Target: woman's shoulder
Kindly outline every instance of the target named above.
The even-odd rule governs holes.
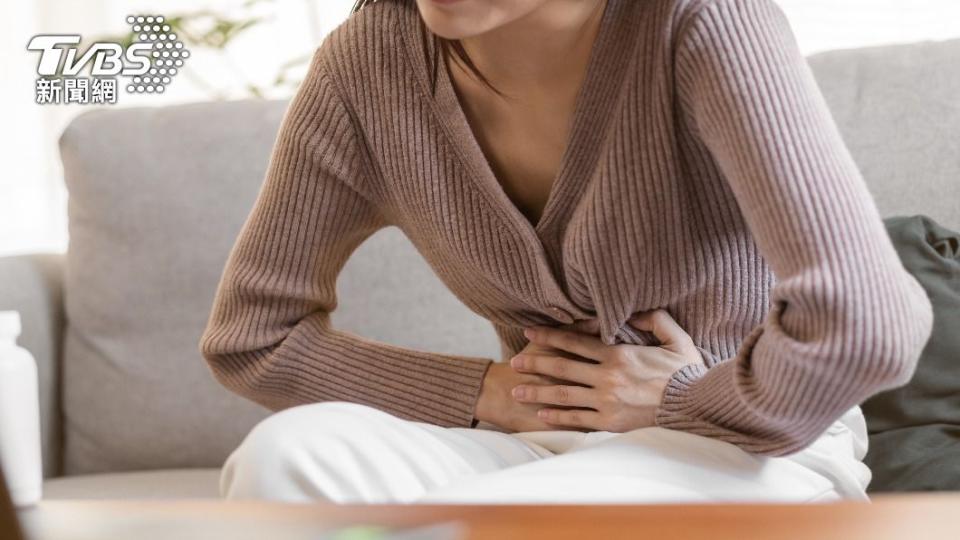
[[[703,9],[711,6],[724,7],[738,9],[748,9],[758,7],[765,7],[773,5],[777,5],[777,0],[665,0],[684,13],[695,13]]]
[[[678,31],[677,34],[682,34],[685,28],[698,21],[702,24],[721,27],[737,24],[737,20],[746,17],[755,19],[772,14],[783,17],[783,10],[775,0],[664,0],[672,6],[672,19]]]
[[[315,52],[328,71],[343,82],[350,82],[350,79],[385,71],[385,63],[392,61],[402,44],[403,35],[411,25],[415,23],[419,15],[414,0],[379,0],[368,4],[361,9],[352,13],[342,22],[327,34]],[[364,83],[358,80],[353,82]]]

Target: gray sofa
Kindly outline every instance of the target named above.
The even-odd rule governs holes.
[[[241,101],[87,112],[74,120],[61,135],[60,147],[69,194],[70,245],[67,253],[0,257],[0,309],[19,309],[25,325],[21,343],[33,352],[40,369],[45,498],[164,497],[217,497],[218,467],[249,429],[270,411],[230,393],[216,382],[196,349],[227,254],[259,190],[275,134],[286,105],[284,101]],[[960,65],[960,40],[824,52],[808,58],[839,126],[885,216],[923,213],[952,229],[960,229]],[[351,258],[338,283],[340,305],[332,318],[340,328],[399,345],[444,352],[500,358],[492,327],[462,306],[436,278],[399,230],[391,228],[372,236]]]

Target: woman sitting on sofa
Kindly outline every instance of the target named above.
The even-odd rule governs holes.
[[[908,382],[932,327],[931,305],[920,285],[902,268],[858,169],[845,146],[781,9],[771,0],[383,0],[359,2],[351,16],[324,40],[284,118],[261,193],[229,257],[200,348],[216,377],[230,389],[277,412],[258,424],[227,460],[221,478],[221,495],[296,501],[375,502],[629,502],[695,500],[814,501],[867,498],[866,431],[859,404],[870,395]],[[495,325],[505,361],[404,349],[333,329],[336,277],[355,247],[385,226],[399,226],[458,299]]]

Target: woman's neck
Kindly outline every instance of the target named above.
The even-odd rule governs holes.
[[[487,32],[460,40],[468,55],[483,75],[496,87],[506,92],[550,88],[580,79],[587,64],[607,0],[549,0],[531,12],[516,20]]]

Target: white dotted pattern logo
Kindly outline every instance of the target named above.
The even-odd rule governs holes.
[[[132,93],[162,93],[173,77],[177,75],[185,60],[190,56],[190,52],[171,30],[170,26],[166,24],[163,16],[151,16],[129,15],[125,20],[136,34],[138,42],[154,44],[150,53],[150,66],[145,74],[129,77],[129,83],[125,90]]]

